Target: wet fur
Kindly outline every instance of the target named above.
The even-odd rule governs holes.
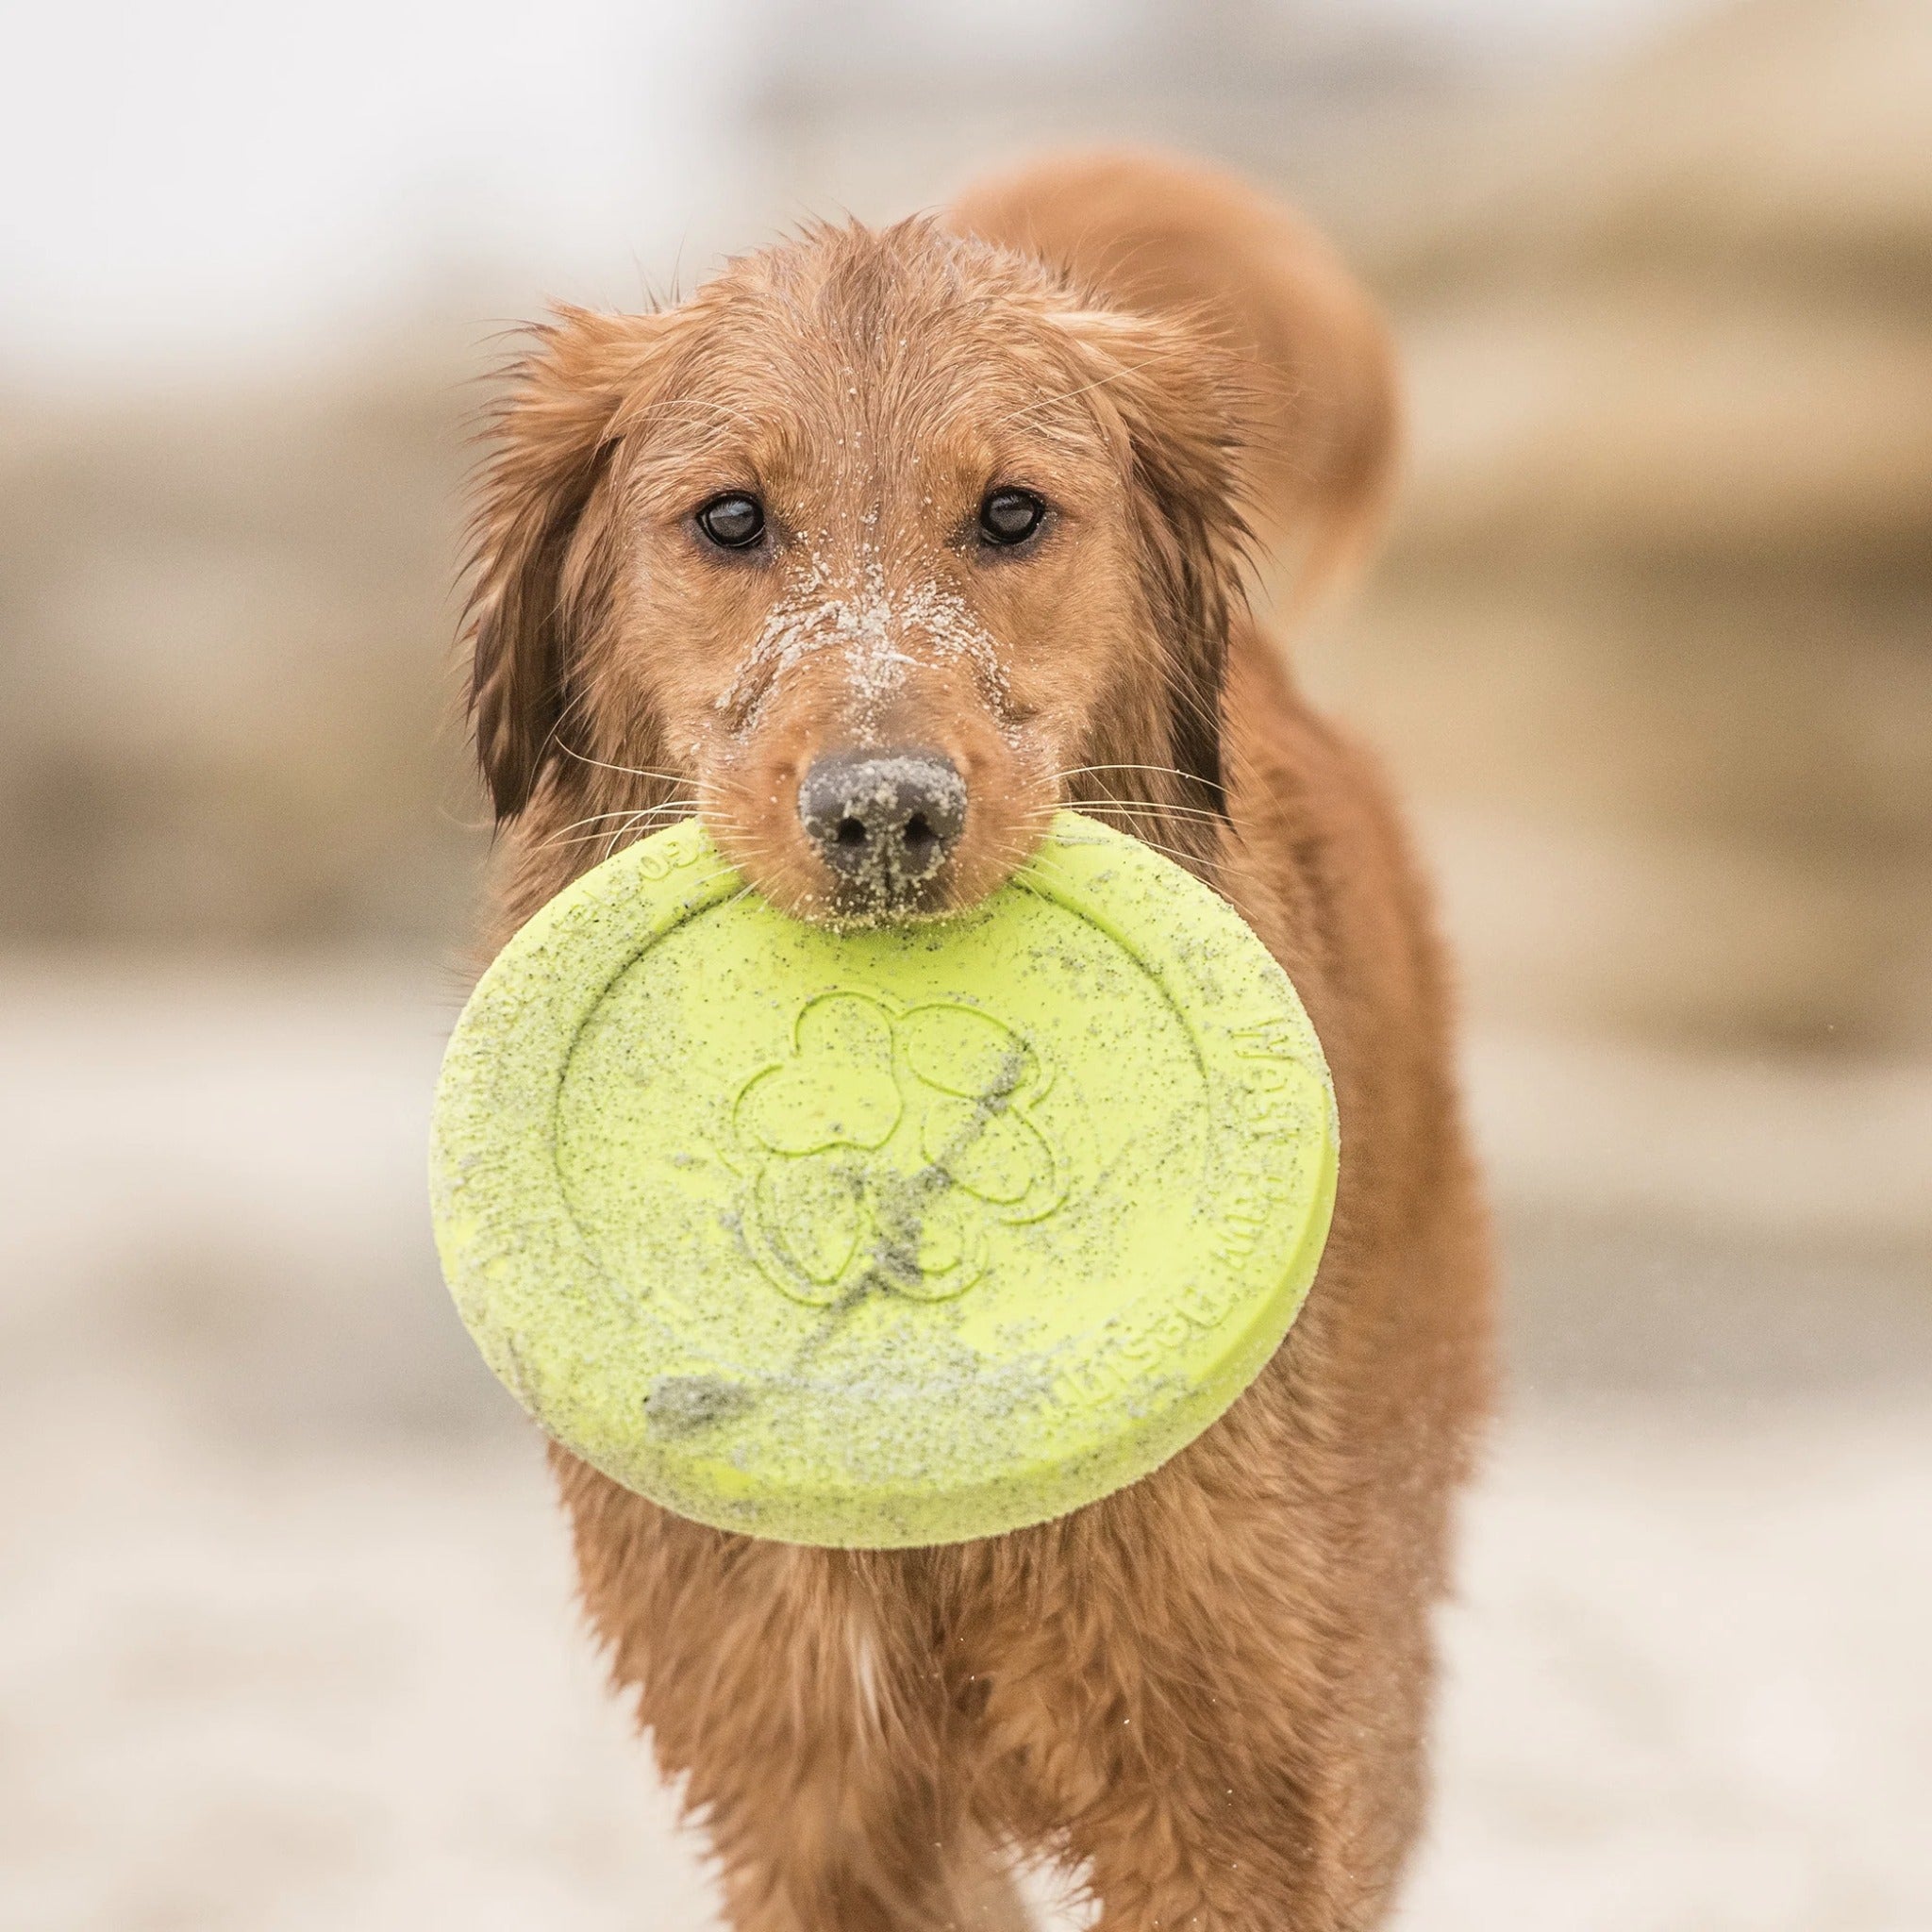
[[[894,1553],[826,1552],[739,1538],[672,1516],[554,1449],[590,1615],[657,1751],[712,1834],[735,1925],[756,1932],[1024,1924],[1002,1859],[1048,1852],[1085,1868],[1106,1932],[1183,1927],[1326,1932],[1379,1923],[1423,1810],[1431,1605],[1445,1585],[1449,1507],[1484,1400],[1489,1277],[1484,1230],[1453,1091],[1444,977],[1416,866],[1374,762],[1298,696],[1282,650],[1246,612],[1243,558],[1259,541],[1318,575],[1358,547],[1387,489],[1396,420],[1385,340],[1370,307],[1324,245],[1276,207],[1224,177],[1144,156],[1050,161],[971,193],[942,223],[822,229],[734,265],[680,308],[641,317],[562,313],[515,369],[479,493],[473,638],[475,739],[503,824],[494,940],[607,852],[695,805],[748,877],[804,917],[838,918],[791,807],[805,762],[841,742],[919,743],[952,756],[972,790],[968,833],[930,914],[977,899],[1024,858],[1058,800],[1081,800],[1190,863],[1234,901],[1299,987],[1335,1069],[1344,1148],[1335,1229],[1307,1309],[1274,1361],[1224,1419],[1153,1476],[1064,1520],[983,1542]],[[785,508],[784,543],[761,565],[722,564],[690,541],[690,512],[706,493],[753,483]],[[993,481],[1024,481],[1069,507],[1048,548],[1024,560],[980,557],[960,519]]]

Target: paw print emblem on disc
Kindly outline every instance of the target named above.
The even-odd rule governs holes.
[[[880,997],[840,991],[808,1000],[793,1021],[791,1057],[758,1072],[740,1091],[733,1112],[734,1133],[748,1173],[745,1236],[762,1274],[784,1293],[809,1306],[828,1306],[870,1290],[895,1292],[918,1301],[948,1300],[969,1290],[987,1269],[989,1226],[1039,1220],[1065,1197],[1065,1163],[1030,1114],[1050,1083],[1040,1056],[1016,1031],[979,1008],[947,1002],[901,1008]]]

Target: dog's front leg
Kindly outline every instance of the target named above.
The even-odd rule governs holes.
[[[1379,1924],[1419,1809],[1421,1695],[1427,1667],[1420,1591],[1353,1583],[1350,1552],[1369,1541],[1353,1523],[1359,1502],[1345,1487],[1290,1495],[1257,1472],[1289,1465],[1261,1404],[1252,1404],[1154,1476],[1071,1520],[1011,1539],[989,1562],[986,1615],[969,1636],[987,1690],[979,1726],[989,1807],[1020,1843],[1064,1856],[1085,1870],[1104,1932],[1357,1932]]]
[[[1317,1742],[1329,1728],[1302,1686],[1222,1667],[1229,1659],[1197,1656],[1185,1674],[1165,1659],[1116,1656],[1127,1667],[1103,1700],[1092,1682],[1047,1688],[1025,1722],[1041,1735],[1014,1815],[1019,1841],[1059,1853],[1080,1869],[1098,1911],[1091,1932],[1362,1932],[1377,1923],[1390,1872],[1390,1848],[1375,1818],[1363,1816],[1362,1793],[1346,1742]],[[1010,1702],[1000,1715],[1010,1740],[1014,1713]]]
[[[990,1845],[966,1817],[952,1709],[934,1662],[931,1613],[910,1573],[918,1556],[808,1549],[716,1532],[663,1510],[558,1449],[552,1459],[574,1526],[585,1607],[609,1649],[613,1680],[633,1692],[665,1774],[686,1780],[686,1804],[708,1827],[737,1932],[1024,1932],[1026,1923]]]

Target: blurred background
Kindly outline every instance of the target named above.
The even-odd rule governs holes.
[[[1411,470],[1384,559],[1301,643],[1307,678],[1383,747],[1412,798],[1466,975],[1470,1097],[1491,1168],[1507,1265],[1508,1400],[1468,1516],[1430,1838],[1401,1924],[1419,1932],[1926,1932],[1932,1918],[1932,5],[1903,0],[1088,0],[1057,8],[746,0],[733,12],[637,0],[345,0],[326,10],[101,1],[12,15],[0,91],[0,1922],[63,1932],[440,1927],[691,1932],[713,1922],[703,1858],[597,1681],[533,1439],[475,1362],[437,1282],[420,1179],[429,1082],[458,1003],[484,830],[455,716],[453,576],[468,429],[503,330],[553,298],[635,307],[810,212],[888,217],[938,202],[974,169],[1050,141],[1136,138],[1226,158],[1298,198],[1335,231],[1396,319],[1412,389]]]

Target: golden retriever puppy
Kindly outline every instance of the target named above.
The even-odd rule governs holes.
[[[1299,696],[1282,649],[1248,614],[1243,572],[1264,543],[1318,575],[1366,535],[1388,486],[1397,422],[1386,340],[1369,303],[1324,246],[1284,210],[1222,175],[1152,157],[1053,158],[970,194],[943,219],[824,228],[736,261],[682,305],[644,315],[562,311],[517,364],[479,488],[475,575],[473,724],[502,829],[496,940],[616,844],[694,809],[749,882],[799,918],[844,924],[941,917],[997,889],[1070,801],[1175,855],[1233,902],[1295,981],[1333,1063],[1344,1145],[1334,1229],[1306,1311],[1268,1368],[1222,1420],[1153,1475],[1067,1518],[981,1542],[880,1553],[791,1547],[683,1521],[554,1450],[590,1615],[657,1751],[712,1834],[734,1924],[750,1932],[1023,1925],[1006,1861],[1047,1853],[1083,1868],[1106,1931],[1337,1932],[1381,1919],[1423,1808],[1432,1602],[1444,1585],[1449,1506],[1485,1396],[1489,1277],[1483,1224],[1454,1092],[1444,976],[1417,871],[1374,764]]]

